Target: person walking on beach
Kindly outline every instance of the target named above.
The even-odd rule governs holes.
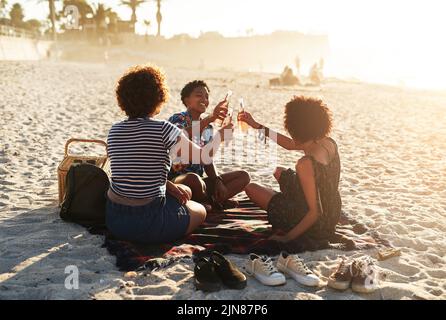
[[[207,165],[197,164],[184,164],[178,163],[173,165],[169,174],[169,179],[176,184],[182,184],[191,188],[192,192],[192,199],[199,202],[206,203],[208,208],[208,204],[217,209],[237,207],[238,203],[234,200],[230,200],[233,196],[243,191],[245,187],[250,181],[250,176],[246,171],[240,170],[228,172],[218,175],[215,164],[213,162]],[[211,114],[206,117],[201,117],[209,105],[209,95],[210,91],[208,86],[204,81],[196,80],[186,84],[181,93],[181,99],[186,108],[185,111],[172,115],[169,119],[169,121],[185,131],[192,140],[201,146],[205,146],[212,140],[213,130],[212,124],[217,120],[222,121],[227,111],[227,103],[226,99],[218,103]],[[196,133],[193,129],[193,124],[196,125]],[[203,177],[205,172],[207,176]]]
[[[119,79],[116,89],[117,102],[128,118],[113,125],[108,133],[108,153],[111,165],[111,184],[107,194],[106,225],[112,234],[120,239],[144,243],[164,243],[176,240],[193,231],[205,220],[206,210],[202,205],[191,200],[192,193],[189,187],[167,181],[167,175],[171,166],[171,158],[179,157],[186,162],[197,158],[205,164],[209,163],[201,159],[212,158],[222,140],[231,138],[232,124],[227,125],[217,132],[212,141],[202,148],[190,141],[180,129],[169,122],[155,119],[169,96],[164,75],[155,65],[142,65],[131,68]]]
[[[334,235],[341,211],[341,198],[338,190],[340,175],[340,160],[336,142],[329,135],[332,125],[332,116],[327,106],[320,99],[299,96],[294,98],[286,104],[285,109],[284,125],[291,138],[276,132],[257,122],[248,111],[239,115],[239,120],[244,121],[254,128],[265,130],[265,135],[270,137],[279,145],[288,150],[301,150],[305,155],[296,161],[295,170],[281,167],[276,168],[274,175],[280,185],[281,192],[277,192],[271,189],[252,182],[245,189],[246,193],[251,200],[263,209],[267,210],[269,222],[276,233],[270,238],[279,242],[302,241],[308,240],[308,243],[319,243],[328,242]]]

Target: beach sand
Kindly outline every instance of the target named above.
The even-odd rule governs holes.
[[[209,294],[194,290],[193,281],[193,263],[189,259],[150,273],[141,272],[131,279],[116,269],[115,260],[102,246],[104,237],[89,234],[84,228],[61,221],[58,215],[57,198],[57,167],[62,159],[65,142],[71,137],[105,139],[111,125],[124,117],[115,103],[114,84],[127,66],[120,64],[83,64],[59,62],[0,62],[0,299],[446,299],[446,139],[446,93],[422,91],[377,85],[329,80],[320,91],[293,88],[267,88],[269,74],[193,70],[166,68],[172,98],[158,117],[162,119],[183,109],[178,93],[186,82],[199,78],[207,81],[211,89],[211,107],[230,89],[234,92],[234,100],[243,95],[248,110],[260,121],[282,131],[283,106],[293,95],[302,94],[322,97],[332,109],[334,116],[333,138],[337,140],[341,154],[342,172],[340,188],[344,209],[402,251],[401,256],[378,262],[379,269],[388,275],[374,294],[358,294],[351,291],[338,292],[327,287],[307,288],[290,279],[285,286],[273,288],[263,286],[254,279],[249,279],[247,288],[241,291],[225,290]],[[347,252],[328,250],[302,253],[301,257],[325,280],[337,263],[339,255],[358,257],[367,255],[376,256],[376,249]],[[253,181],[277,187],[271,176],[272,167],[265,168],[261,155],[269,152],[260,145],[248,152],[258,152],[257,162],[235,161],[231,164],[219,164],[220,171],[241,168],[249,171]],[[79,269],[80,289],[65,289],[65,268],[72,265]],[[293,168],[301,153],[279,151],[278,164]],[[247,256],[229,255],[230,259],[242,268]]]

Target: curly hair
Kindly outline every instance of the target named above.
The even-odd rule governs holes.
[[[285,105],[284,126],[293,139],[301,143],[309,141],[321,139],[329,135],[332,127],[332,115],[326,104],[319,99],[310,97],[296,96]]]
[[[128,69],[122,77],[118,80],[115,92],[119,106],[126,114],[130,118],[134,118],[152,116],[158,113],[164,103],[168,101],[169,95],[168,87],[165,82],[165,75],[157,66],[149,64],[144,65],[137,65]]]
[[[181,92],[181,100],[186,107],[185,98],[189,97],[195,88],[200,87],[204,87],[210,92],[208,85],[203,81],[201,80],[195,80],[190,82],[185,85]]]

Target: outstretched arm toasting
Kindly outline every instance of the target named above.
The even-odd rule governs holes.
[[[256,121],[250,113],[246,111],[238,115],[238,120],[246,123],[254,129],[265,130],[265,135],[271,138],[275,142],[279,145],[287,150],[298,150],[293,139],[289,137],[279,133],[263,125]]]

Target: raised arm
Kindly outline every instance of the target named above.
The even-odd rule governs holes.
[[[275,131],[266,127],[255,120],[250,113],[245,111],[238,116],[238,121],[243,121],[255,129],[264,129],[269,138],[275,142],[280,146],[288,150],[297,150],[294,140],[291,138]]]

